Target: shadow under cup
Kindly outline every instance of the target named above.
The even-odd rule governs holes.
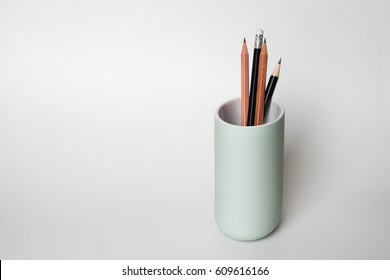
[[[257,126],[241,126],[241,102],[239,98],[227,102],[220,106],[215,113],[214,134],[215,169],[215,216],[217,224],[223,233],[232,238],[244,241],[254,240],[264,237],[273,231],[280,222],[282,211],[283,187],[284,130],[284,123],[285,115],[283,107],[277,101],[272,101],[264,124]]]

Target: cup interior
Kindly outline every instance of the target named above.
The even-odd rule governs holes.
[[[217,111],[217,116],[223,121],[233,125],[241,126],[241,99],[235,99],[230,101],[229,101],[220,106],[220,107]],[[266,125],[276,121],[278,119],[284,114],[284,110],[282,106],[276,101],[272,100],[269,110],[267,114],[263,125]]]

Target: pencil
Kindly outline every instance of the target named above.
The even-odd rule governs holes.
[[[274,69],[269,79],[266,90],[265,97],[264,117],[265,120],[265,118],[269,109],[274,91],[279,78],[280,73],[281,61],[281,57]]]
[[[247,116],[249,97],[249,57],[248,50],[245,38],[244,39],[241,54],[241,124],[242,126],[246,126],[247,122]]]
[[[258,71],[259,65],[259,61],[263,36],[263,30],[258,30],[256,31],[253,60],[252,67],[251,82],[249,99],[247,125],[249,126],[254,126],[255,116],[256,95],[257,89]]]
[[[264,40],[261,51],[259,65],[258,84],[256,101],[255,120],[255,125],[259,125],[263,124],[264,108],[265,98],[265,94],[266,80],[267,70],[268,54],[266,40],[265,38]]]

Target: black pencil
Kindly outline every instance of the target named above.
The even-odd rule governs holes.
[[[276,85],[279,77],[280,71],[281,61],[281,57],[279,61],[273,71],[269,79],[266,89],[265,96],[264,115],[264,120],[266,116],[269,109]]]
[[[260,54],[263,36],[263,32],[262,30],[258,30],[257,29],[255,38],[254,51],[252,67],[251,82],[249,98],[248,111],[247,125],[249,126],[253,126],[255,121],[255,114],[256,98],[257,90],[258,70]]]

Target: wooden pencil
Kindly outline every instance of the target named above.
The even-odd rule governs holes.
[[[244,39],[241,54],[241,125],[246,127],[247,121],[248,108],[249,96],[249,55],[247,46],[245,37]]]
[[[265,38],[261,49],[259,64],[259,70],[258,77],[256,103],[255,117],[255,121],[254,125],[259,125],[263,124],[264,109],[265,99],[265,92],[266,80],[267,70],[268,54],[266,40]]]
[[[264,118],[265,118],[269,109],[274,91],[279,78],[280,72],[281,62],[281,58],[280,58],[271,75],[268,82],[265,93],[265,99],[264,114]]]

